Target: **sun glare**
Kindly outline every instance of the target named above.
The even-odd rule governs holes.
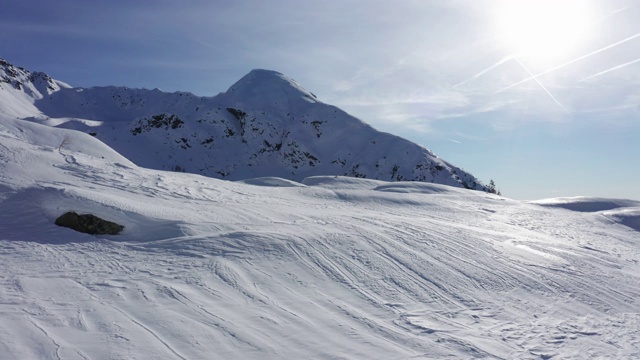
[[[570,55],[589,39],[590,35],[589,29],[594,19],[593,2],[588,0],[510,0],[501,2],[496,11],[495,25],[499,37],[513,56],[539,62],[552,62]]]

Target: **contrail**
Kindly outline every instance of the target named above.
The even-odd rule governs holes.
[[[615,43],[582,56],[560,65],[551,68],[535,75],[531,74],[531,76],[518,82],[497,91],[493,95],[503,92],[514,87],[530,80],[535,79],[540,76],[544,75],[586,58],[604,51],[639,37],[640,37],[640,33],[638,33]]]
[[[579,82],[583,82],[602,75],[625,67],[631,65],[635,63],[640,62],[640,58],[637,59],[626,63],[624,63],[611,68],[579,80]]]
[[[529,69],[516,58],[513,59],[532,77],[530,78],[534,79],[542,88],[551,98],[554,102],[558,105],[567,113],[569,113],[569,111],[559,102],[543,84],[539,81],[537,77],[530,72]]]
[[[617,14],[623,12],[632,8],[636,6],[634,5],[628,5],[630,6],[623,7],[619,9],[613,11],[603,17],[597,21],[592,24],[595,24],[603,22],[609,18],[612,17]]]
[[[469,82],[478,78],[497,67],[508,61],[513,59],[513,56],[509,56],[499,61],[485,70],[483,70],[469,78],[453,86],[454,89]]]

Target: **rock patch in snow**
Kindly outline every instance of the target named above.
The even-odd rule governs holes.
[[[86,214],[80,215],[75,212],[67,212],[56,219],[55,224],[59,226],[70,228],[79,232],[95,235],[118,235],[124,228],[124,226],[100,218],[91,214]]]

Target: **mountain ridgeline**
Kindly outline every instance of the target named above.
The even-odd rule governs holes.
[[[152,90],[110,86],[106,87],[74,88],[41,72],[31,72],[0,59],[0,114],[58,127],[79,130],[94,136],[138,165],[155,169],[191,172],[222,179],[235,180],[268,176],[300,181],[306,177],[320,175],[338,175],[392,181],[412,181],[429,182],[486,191],[487,187],[472,175],[438,157],[428,149],[394,135],[381,132],[336,107],[323,103],[293,80],[275,71],[253,70],[224,92],[212,97],[202,97],[186,92],[167,93],[157,89]]]

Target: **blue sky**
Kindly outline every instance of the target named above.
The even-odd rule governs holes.
[[[253,68],[275,69],[292,78],[327,103],[337,105],[380,130],[403,136],[428,148],[487,182],[493,178],[505,196],[522,199],[583,195],[640,199],[640,34],[640,2],[632,0],[430,0],[333,0],[209,1],[199,0],[29,1],[4,0],[0,14],[0,57],[26,69],[43,71],[74,86],[120,85],[213,95],[223,91]]]

